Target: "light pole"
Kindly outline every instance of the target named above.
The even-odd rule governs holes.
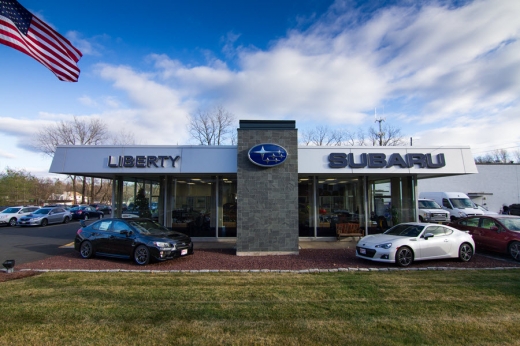
[[[382,132],[382,122],[385,121],[385,118],[379,117],[381,118],[377,118],[377,110],[375,110],[375,122],[378,122],[379,124],[379,131],[377,135],[378,135],[379,139],[379,145],[382,146],[383,146],[383,142],[384,132]]]

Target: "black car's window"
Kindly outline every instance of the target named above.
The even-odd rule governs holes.
[[[130,226],[128,226],[125,222],[121,221],[114,221],[112,225],[112,229],[114,232],[129,231],[131,230]]]
[[[127,222],[141,233],[144,234],[161,234],[168,233],[171,231],[164,227],[159,224],[149,220],[138,220],[134,221],[129,221]]]
[[[93,230],[106,231],[108,231],[109,230],[112,223],[112,221],[108,221],[108,220],[106,221],[100,221],[95,223],[91,226]]]

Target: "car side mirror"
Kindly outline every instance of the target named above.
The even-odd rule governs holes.
[[[79,222],[81,226],[82,227],[86,227],[86,223],[84,219],[82,220],[79,221]]]
[[[500,229],[496,226],[491,226],[490,229],[492,231],[496,231],[494,232],[500,233]]]
[[[127,237],[132,235],[133,233],[133,231],[129,230],[123,230],[119,232],[121,233],[120,234],[126,235]]]
[[[424,239],[426,240],[431,237],[433,237],[435,236],[431,233],[427,233],[424,235]]]

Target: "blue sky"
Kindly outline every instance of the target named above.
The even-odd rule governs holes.
[[[386,1],[302,0],[152,0],[145,2],[114,0],[107,1],[89,0],[20,0],[21,4],[69,39],[84,54],[79,63],[81,73],[78,83],[61,82],[47,69],[29,57],[9,47],[0,46],[1,105],[0,112],[0,168],[24,169],[37,176],[46,176],[52,159],[33,150],[31,144],[38,129],[61,120],[71,120],[73,116],[101,119],[110,131],[132,133],[140,145],[192,144],[186,129],[188,115],[220,105],[240,119],[294,119],[300,132],[322,125],[353,131],[374,126],[374,108],[391,125],[399,128],[406,139],[412,137],[414,146],[470,146],[476,156],[505,147],[511,154],[520,149],[520,20],[520,2],[507,0],[469,1]]]

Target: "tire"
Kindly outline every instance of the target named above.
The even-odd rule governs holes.
[[[474,253],[473,248],[470,243],[464,243],[460,245],[459,250],[459,260],[463,262],[469,262],[472,258]]]
[[[419,216],[419,220],[420,222],[424,222],[424,220],[422,216]]]
[[[520,261],[520,242],[516,241],[513,242],[508,245],[508,252],[511,257],[517,261]]]
[[[90,218],[89,217],[87,214],[84,216],[84,220],[86,221]]]
[[[68,216],[66,216],[63,221],[64,224],[67,224],[70,220]]]
[[[98,217],[98,219],[102,219],[104,216],[104,214],[99,214]]]
[[[396,264],[401,267],[406,267],[413,263],[413,256],[414,258],[413,252],[410,247],[404,246],[400,247],[396,253],[395,260]]]
[[[47,226],[48,224],[48,220],[47,219],[43,219],[41,222],[41,226]]]
[[[144,245],[140,245],[135,249],[134,254],[134,260],[136,264],[141,265],[145,265],[149,263],[150,259],[150,253],[149,249],[145,246]]]
[[[80,255],[82,258],[87,259],[92,258],[94,254],[93,247],[91,242],[87,240],[86,240],[82,242],[80,246]]]
[[[9,225],[12,227],[15,227],[17,223],[17,219],[13,217],[13,219],[12,217],[9,221]]]

